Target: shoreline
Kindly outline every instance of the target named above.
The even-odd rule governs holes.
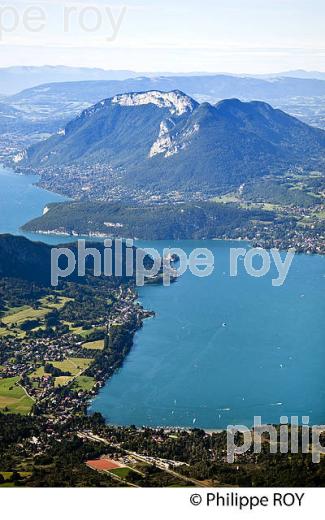
[[[174,434],[180,432],[190,433],[194,430],[201,430],[205,432],[205,434],[209,435],[226,433],[228,428],[219,428],[199,427],[192,426],[194,427],[186,426],[150,426],[143,425],[139,426],[135,426],[138,431],[143,431],[147,430],[147,429],[151,431],[158,432],[162,429],[165,433]],[[120,428],[125,429],[130,428],[131,425],[123,425],[115,424],[105,421],[106,426],[116,428]]]
[[[124,353],[124,355],[118,364],[113,367],[109,366],[102,375],[101,379],[97,380],[97,383],[93,390],[95,391],[95,395],[86,395],[84,403],[86,411],[86,415],[88,415],[95,398],[97,397],[102,389],[107,386],[114,375],[122,368],[124,363],[134,346],[134,338],[138,331],[142,329],[145,320],[155,317],[155,311],[144,309],[144,308],[138,294],[133,287],[131,289],[133,306],[136,316],[136,322],[134,327],[129,331],[126,323],[120,326],[125,330],[133,337],[128,349]],[[107,330],[108,332],[106,336],[108,339],[110,336],[110,328],[113,324],[107,323]],[[108,349],[104,349],[99,357],[99,358],[104,357]],[[108,425],[107,421],[104,422]],[[92,366],[89,367],[91,370]]]
[[[199,240],[246,242],[252,247],[262,248],[266,250],[275,249],[282,251],[288,251],[290,248],[295,249],[295,254],[304,254],[312,256],[316,255],[325,256],[325,247],[320,240],[319,243],[313,239],[311,243],[308,235],[305,237],[297,237],[298,242],[294,244],[281,244],[283,238],[265,237],[263,240],[256,236],[250,239],[241,237],[237,238],[220,237],[204,238]],[[63,230],[35,230],[23,229],[27,222],[18,229],[24,233],[32,233],[39,235],[67,238],[80,237],[99,239],[120,238],[98,231],[83,233],[79,233],[74,231],[70,232]],[[1,162],[0,166],[16,175],[29,177],[32,176],[37,177],[37,181],[32,183],[33,186],[50,194],[57,195],[65,199],[61,203],[72,202],[78,202],[78,200],[70,197],[55,190],[50,190],[49,187],[41,185],[40,180],[41,177],[39,173],[27,171],[21,171],[12,165],[7,165]],[[154,240],[140,238],[141,240],[150,242]],[[172,240],[176,242],[179,240],[166,238],[165,240]],[[192,238],[185,238],[181,240],[195,240]],[[305,244],[300,243],[302,239],[306,240]],[[132,240],[136,241],[139,237],[133,237]]]
[[[173,239],[166,238],[157,240],[155,239],[151,239],[135,237],[116,237],[109,234],[98,232],[80,233],[73,231],[72,232],[56,230],[24,230],[24,225],[20,227],[21,231],[28,233],[32,233],[40,235],[49,236],[58,236],[76,238],[84,237],[91,238],[117,239],[138,241],[156,242],[159,241],[171,241],[175,242],[188,241],[208,241],[235,242],[239,242],[251,244],[252,240],[244,238],[218,238],[220,237],[208,238],[197,239],[191,238]]]
[[[220,238],[220,237],[196,239],[192,238],[174,239],[170,239],[166,238],[158,240],[147,239],[136,237],[116,237],[111,235],[98,232],[94,232],[86,234],[82,233],[53,230],[24,230],[24,225],[20,227],[21,232],[30,233],[40,235],[66,238],[69,237],[79,239],[79,238],[100,239],[108,239],[115,240],[119,239],[124,240],[130,239],[135,242],[139,241],[146,242],[172,241],[176,243],[186,241],[200,241],[205,242],[209,241],[218,242],[236,242],[246,244],[252,248],[261,248],[267,250],[276,249],[279,251],[287,252],[290,250],[286,248],[279,248],[272,244],[260,245],[256,239],[242,238]],[[325,252],[315,252],[308,250],[298,250],[294,247],[291,249],[295,249],[295,255],[320,256],[325,256]]]

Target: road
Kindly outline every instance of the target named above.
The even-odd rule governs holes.
[[[140,462],[145,462],[145,463],[153,465],[152,461],[147,457],[121,447],[120,445],[113,444],[107,440],[96,435],[87,433],[81,433],[77,434],[82,438],[85,438],[92,441],[99,442],[112,447],[116,448],[129,455],[130,455]],[[155,459],[155,464],[158,468],[175,477],[182,480],[188,484],[190,484],[195,487],[209,487],[209,485],[201,482],[195,479],[187,477],[181,474],[174,470],[165,467],[165,466],[159,459]],[[150,457],[151,460],[153,457]]]

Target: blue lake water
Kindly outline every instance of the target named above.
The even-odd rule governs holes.
[[[209,278],[197,278],[188,272],[170,288],[146,287],[139,292],[144,306],[157,312],[156,317],[145,322],[144,327],[136,336],[135,345],[123,366],[94,400],[92,410],[101,411],[110,423],[125,425],[130,424],[156,426],[194,426],[216,429],[232,424],[253,425],[254,416],[262,416],[263,422],[279,423],[281,415],[309,415],[314,424],[323,423],[325,419],[325,336],[324,321],[325,257],[296,256],[284,287],[272,287],[274,272],[264,278],[252,278],[245,273],[242,263],[237,278],[229,278],[229,247],[238,247],[238,243],[209,241],[203,244],[213,251],[216,261],[215,273]],[[203,247],[201,242],[181,242],[176,245],[189,251],[196,247]]]
[[[11,170],[0,165],[0,233],[22,234],[32,240],[41,240],[48,243],[57,243],[58,237],[54,237],[29,233],[22,233],[19,228],[25,223],[33,218],[40,216],[48,203],[53,202],[61,202],[67,199],[61,196],[36,187],[37,177],[33,176],[24,176],[13,173]],[[62,242],[62,238],[58,240]]]
[[[229,247],[239,247],[238,243],[215,241],[201,242],[186,241],[143,244],[160,249],[165,246],[183,247],[188,252],[197,247],[210,247],[216,260],[214,274],[207,278],[197,278],[188,273],[170,287],[151,286],[140,289],[139,296],[145,308],[156,311],[156,317],[145,321],[143,329],[136,334],[134,347],[122,367],[93,401],[91,409],[102,413],[110,423],[123,425],[176,426],[193,426],[217,429],[232,424],[252,425],[254,416],[262,416],[263,422],[278,422],[283,415],[309,415],[312,424],[325,423],[325,303],[324,299],[325,279],[325,257],[301,255],[295,257],[285,285],[279,288],[272,287],[275,268],[264,278],[252,278],[245,274],[242,262],[239,263],[239,277],[229,278]],[[65,199],[31,185],[35,178],[18,176],[0,167],[0,233],[8,232],[18,234],[20,226],[29,219],[40,215],[47,203]],[[30,238],[54,243],[63,242],[62,238],[27,234]]]

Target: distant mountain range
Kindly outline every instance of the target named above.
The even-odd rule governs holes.
[[[99,68],[76,67],[64,66],[12,66],[14,67],[0,68],[0,91],[1,95],[12,95],[21,91],[27,89],[44,84],[60,82],[103,80],[122,80],[146,76],[147,77],[175,76],[186,77],[214,77],[218,76],[237,77],[263,78],[272,77],[291,77],[309,79],[325,79],[325,72],[309,71],[300,70],[283,72],[275,74],[255,75],[218,73],[196,72],[181,73],[163,72],[144,72],[125,70],[106,70]],[[172,88],[184,88],[180,85]]]
[[[305,118],[305,122],[322,127],[322,108],[325,96],[325,81],[310,79],[241,77],[222,75],[200,76],[146,77],[133,78],[120,81],[73,81],[62,83],[51,83],[37,86],[6,98],[1,101],[19,112],[23,120],[33,124],[47,123],[50,129],[55,124],[57,129],[85,109],[101,100],[125,92],[156,90],[166,91],[181,90],[200,102],[207,101],[213,104],[222,99],[235,97],[245,101],[256,100],[266,101],[298,117]]]
[[[278,99],[289,99],[293,97],[305,97],[325,96],[325,81],[313,79],[279,78],[265,78],[241,77],[222,75],[197,76],[149,77],[140,77],[128,79],[121,81],[80,81],[60,83],[49,83],[25,90],[13,96],[7,97],[6,102],[19,108],[27,104],[37,107],[45,103],[54,106],[61,102],[70,103],[94,103],[102,99],[124,92],[154,90],[170,91],[177,89],[185,92],[191,96],[198,99],[207,96],[216,100],[232,97],[236,97],[246,100],[256,99],[266,101],[270,101]]]
[[[275,74],[263,75],[265,76],[272,77],[288,77],[306,79],[312,79],[325,80],[325,72],[313,71],[307,71],[300,69],[297,70],[287,71]]]
[[[309,126],[281,111],[273,109],[270,105],[257,101],[245,103],[235,99],[224,100],[214,105],[207,103],[200,104],[192,98],[178,90],[166,92],[156,91],[121,94],[105,100],[82,112],[80,116],[68,123],[63,132],[30,148],[16,159],[20,168],[37,170],[42,169],[46,178],[46,170],[72,165],[80,165],[80,175],[75,181],[87,188],[87,179],[83,179],[83,166],[92,169],[95,177],[97,165],[107,166],[107,183],[112,172],[119,172],[120,183],[137,188],[156,189],[162,192],[173,190],[201,191],[232,186],[238,187],[244,182],[270,174],[278,175],[292,168],[315,169],[324,169],[325,147],[325,132]]]
[[[77,81],[94,80],[121,80],[139,75],[129,70],[105,70],[97,68],[87,68],[60,66],[45,66],[41,67],[29,66],[13,66],[15,67],[0,68],[0,92],[4,95],[11,95],[26,89],[34,87],[41,84],[48,83]]]

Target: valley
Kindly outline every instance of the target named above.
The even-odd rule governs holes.
[[[0,158],[9,167],[0,174],[0,231],[30,237],[33,242],[17,236],[0,235],[0,486],[126,486],[130,487],[316,485],[324,482],[324,460],[313,466],[310,454],[269,454],[270,440],[264,435],[261,455],[250,450],[231,465],[227,464],[226,426],[231,423],[251,425],[252,415],[261,415],[270,423],[278,424],[280,414],[300,414],[301,407],[309,411],[312,421],[323,421],[323,305],[325,213],[325,142],[323,102],[325,81],[310,79],[233,77],[220,75],[124,79],[30,85],[30,89],[3,97],[0,107]],[[88,236],[99,249],[104,246],[94,240],[119,236],[137,238],[138,247],[183,247],[186,252],[203,244],[215,253],[219,266],[211,279],[191,279],[187,274],[167,289],[154,282],[137,291],[133,278],[95,278],[89,263],[84,281],[73,275],[54,289],[49,282],[50,246]],[[297,250],[287,284],[277,292],[266,280],[247,278],[242,271],[236,281],[228,278],[228,249],[239,245]]]
[[[322,482],[325,464],[312,464],[310,455],[293,454],[288,468],[287,455],[270,455],[268,437],[263,438],[263,453],[255,454],[250,450],[230,466],[226,461],[226,438],[222,421],[233,421],[233,414],[250,414],[252,406],[264,411],[272,421],[278,412],[271,399],[283,399],[282,413],[301,404],[301,397],[290,390],[290,379],[299,376],[300,386],[310,390],[305,395],[306,402],[313,401],[316,415],[322,413],[322,401],[316,406],[322,368],[316,373],[310,356],[310,365],[302,354],[307,335],[319,360],[322,343],[316,325],[321,317],[322,277],[322,257],[308,258],[302,255],[289,279],[289,284],[279,296],[265,283],[262,290],[248,279],[239,279],[245,306],[238,315],[235,292],[229,291],[228,278],[222,275],[228,244],[220,242],[208,245],[215,248],[219,274],[203,283],[196,283],[188,276],[169,288],[146,286],[141,292],[141,307],[131,283],[87,277],[87,284],[71,279],[55,290],[47,285],[43,274],[35,265],[44,255],[43,246],[15,238],[20,243],[19,254],[10,258],[12,276],[0,278],[1,323],[0,334],[0,414],[1,448],[0,486],[88,486],[169,487],[189,485],[198,487],[235,485],[262,486],[274,483],[304,485]],[[27,280],[18,257],[25,257],[25,247],[35,263],[32,277]],[[246,341],[244,351],[251,361],[247,371],[247,384],[237,376],[242,369],[242,342]],[[0,237],[0,267],[4,265],[3,254],[11,250],[10,237]],[[304,291],[304,300],[289,313],[288,302],[297,298],[297,291]],[[145,320],[153,314],[142,310],[149,303],[157,311],[157,319]],[[271,320],[267,318],[273,300],[277,302],[277,311]],[[252,380],[264,390],[257,397]],[[232,388],[225,383],[231,366]],[[224,355],[231,346],[239,351],[234,355]],[[212,324],[227,319],[227,328]],[[299,470],[302,464],[308,468],[308,476]],[[286,336],[280,339],[277,330],[286,330]],[[237,395],[244,395],[246,403],[244,408]],[[113,466],[122,471],[95,469]],[[214,433],[207,431],[213,424],[219,426]],[[304,274],[298,285],[296,277],[302,270]],[[191,249],[195,244],[183,243],[182,247]],[[312,301],[314,312],[305,313]],[[189,322],[190,311],[198,320]],[[311,374],[317,386],[309,386]],[[278,363],[285,360],[285,368],[279,369]],[[41,248],[42,254],[31,254]],[[269,368],[261,371],[261,363]],[[198,340],[203,348],[197,350]]]

